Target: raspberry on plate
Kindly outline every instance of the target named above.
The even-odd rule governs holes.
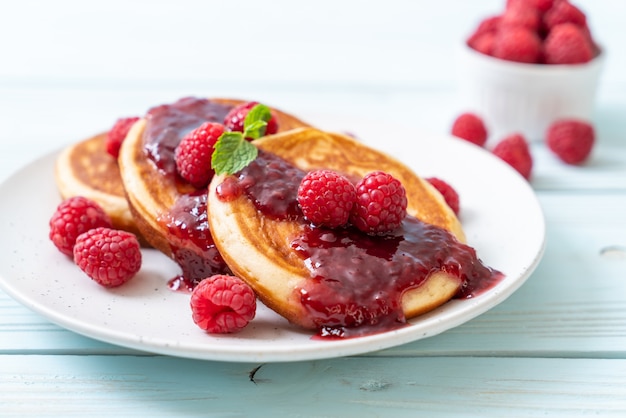
[[[528,143],[524,137],[520,134],[513,134],[501,140],[492,150],[493,154],[497,156],[506,162],[522,175],[526,180],[530,180],[533,162]]]
[[[125,231],[102,227],[88,230],[77,238],[73,253],[75,263],[92,279],[102,286],[110,288],[120,286],[135,276],[141,267],[142,257],[139,243],[135,235]]]
[[[541,56],[541,40],[535,31],[521,26],[511,26],[500,29],[494,43],[493,52],[494,57],[510,61],[525,63],[537,63]]]
[[[190,303],[193,321],[202,329],[210,333],[232,333],[240,331],[253,319],[256,313],[256,297],[251,287],[238,277],[227,275],[215,275],[201,281],[194,289],[191,295]]]
[[[579,164],[585,161],[591,153],[595,139],[595,134],[593,126],[589,123],[581,120],[571,119],[562,119],[554,122],[548,129],[546,140],[548,148],[564,162],[571,165]]]
[[[175,151],[175,160],[177,169],[180,176],[196,188],[202,188],[207,186],[214,174],[214,171],[211,166],[211,160],[215,144],[226,128],[222,124],[210,122],[206,122],[187,134],[180,142]]]
[[[544,59],[547,64],[577,64],[589,62],[594,56],[594,48],[587,35],[582,28],[571,23],[565,23],[557,25],[551,29],[544,42],[543,49]]]
[[[450,184],[443,180],[435,177],[426,178],[426,180],[432,185],[441,193],[449,207],[451,208],[456,215],[458,215],[460,211],[460,201],[458,193],[456,191]]]
[[[472,113],[463,113],[457,117],[453,124],[451,132],[454,136],[461,138],[480,146],[484,146],[487,140],[488,133],[483,120],[478,116]]]
[[[259,103],[255,101],[251,101],[237,106],[230,110],[224,119],[224,125],[228,130],[242,132],[244,131],[244,122],[247,115],[252,108]],[[275,134],[278,130],[278,123],[276,118],[273,114],[267,123],[265,135]]]
[[[115,158],[118,158],[120,148],[131,127],[132,127],[135,122],[139,120],[139,117],[127,117],[118,119],[114,125],[107,134],[107,138],[105,142],[106,149],[109,154]]]
[[[316,170],[307,173],[301,182],[298,190],[297,199],[304,216],[313,224],[319,226],[325,226],[333,228],[348,224],[350,213],[356,200],[356,190],[354,185],[344,176],[336,172],[329,170]]]
[[[67,199],[60,203],[49,221],[49,238],[58,249],[63,253],[71,257],[73,256],[73,250],[77,237],[88,230],[100,227],[111,227],[111,220],[107,213],[95,202],[82,196],[75,196]]]
[[[365,175],[356,185],[357,198],[350,217],[351,223],[361,231],[371,234],[383,234],[397,228],[406,216],[407,201],[406,192],[402,184],[390,174],[381,171],[377,171]]]

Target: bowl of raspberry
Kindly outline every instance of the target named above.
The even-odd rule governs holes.
[[[570,118],[589,121],[593,118],[595,97],[604,62],[605,51],[596,43],[588,24],[586,14],[568,0],[507,0],[504,10],[501,14],[483,18],[461,47],[459,71],[462,106],[482,116],[491,134],[501,136],[514,132],[522,134],[530,141],[544,141],[548,127],[557,119]]]

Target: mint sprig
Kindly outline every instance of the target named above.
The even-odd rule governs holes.
[[[272,115],[270,109],[266,106],[261,104],[257,104],[249,111],[244,120],[244,137],[255,139],[257,139],[265,135],[267,125]]]
[[[258,149],[249,141],[245,138],[257,139],[265,135],[267,124],[271,116],[271,110],[266,106],[261,104],[257,104],[249,111],[244,120],[244,132],[225,132],[220,136],[215,144],[211,162],[212,167],[216,174],[233,174],[249,165],[258,156]]]

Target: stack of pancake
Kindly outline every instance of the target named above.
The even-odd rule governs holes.
[[[183,181],[164,160],[170,158],[177,142],[191,129],[205,121],[222,121],[225,113],[244,101],[227,99],[196,99],[186,98],[174,105],[157,106],[151,110],[131,128],[123,143],[117,160],[107,154],[104,145],[106,134],[101,134],[70,146],[61,153],[56,164],[56,180],[62,197],[81,195],[98,202],[111,217],[116,227],[136,233],[149,245],[180,262],[178,250],[182,247],[202,258],[207,252],[197,251],[198,245],[187,245],[183,235],[172,233],[172,223],[163,222],[182,198],[191,196],[204,198],[202,212],[193,215],[202,221],[202,233],[209,235],[224,264],[224,271],[238,276],[249,284],[263,303],[293,323],[308,328],[319,328],[320,324],[311,320],[302,305],[299,294],[312,279],[306,260],[297,255],[291,240],[309,226],[303,219],[273,219],[265,216],[243,195],[235,199],[220,199],[218,190],[228,176],[215,176],[207,190],[198,190]],[[311,127],[296,117],[280,110],[271,109],[278,120],[279,133],[253,141],[260,150],[277,156],[303,171],[321,168],[333,169],[354,178],[379,170],[389,172],[401,181],[407,191],[408,215],[446,230],[460,242],[465,240],[460,223],[438,191],[398,160],[342,134],[325,132]],[[432,272],[424,282],[403,292],[401,302],[403,314],[410,318],[431,310],[454,297],[462,284],[460,278],[441,269]]]

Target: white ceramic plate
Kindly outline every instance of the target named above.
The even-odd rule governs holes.
[[[386,151],[405,161],[424,177],[437,176],[451,183],[461,195],[462,220],[469,244],[476,248],[480,258],[488,265],[504,273],[507,277],[489,291],[473,299],[452,301],[432,312],[411,321],[411,325],[397,330],[359,338],[329,341],[311,339],[311,333],[296,328],[260,304],[256,317],[244,331],[234,335],[216,336],[205,334],[191,320],[188,295],[169,290],[165,282],[180,272],[175,264],[155,250],[145,250],[143,268],[135,279],[120,288],[108,290],[99,286],[88,278],[66,257],[56,250],[48,239],[48,221],[59,201],[53,178],[53,166],[56,155],[48,155],[26,166],[3,183],[0,190],[0,286],[16,300],[60,326],[94,339],[149,352],[192,358],[244,362],[308,360],[352,355],[379,350],[438,334],[478,316],[503,301],[522,285],[537,265],[543,253],[545,236],[544,218],[534,193],[526,181],[504,163],[474,145],[449,137],[423,136],[411,142],[401,136],[388,135],[384,142]]]

